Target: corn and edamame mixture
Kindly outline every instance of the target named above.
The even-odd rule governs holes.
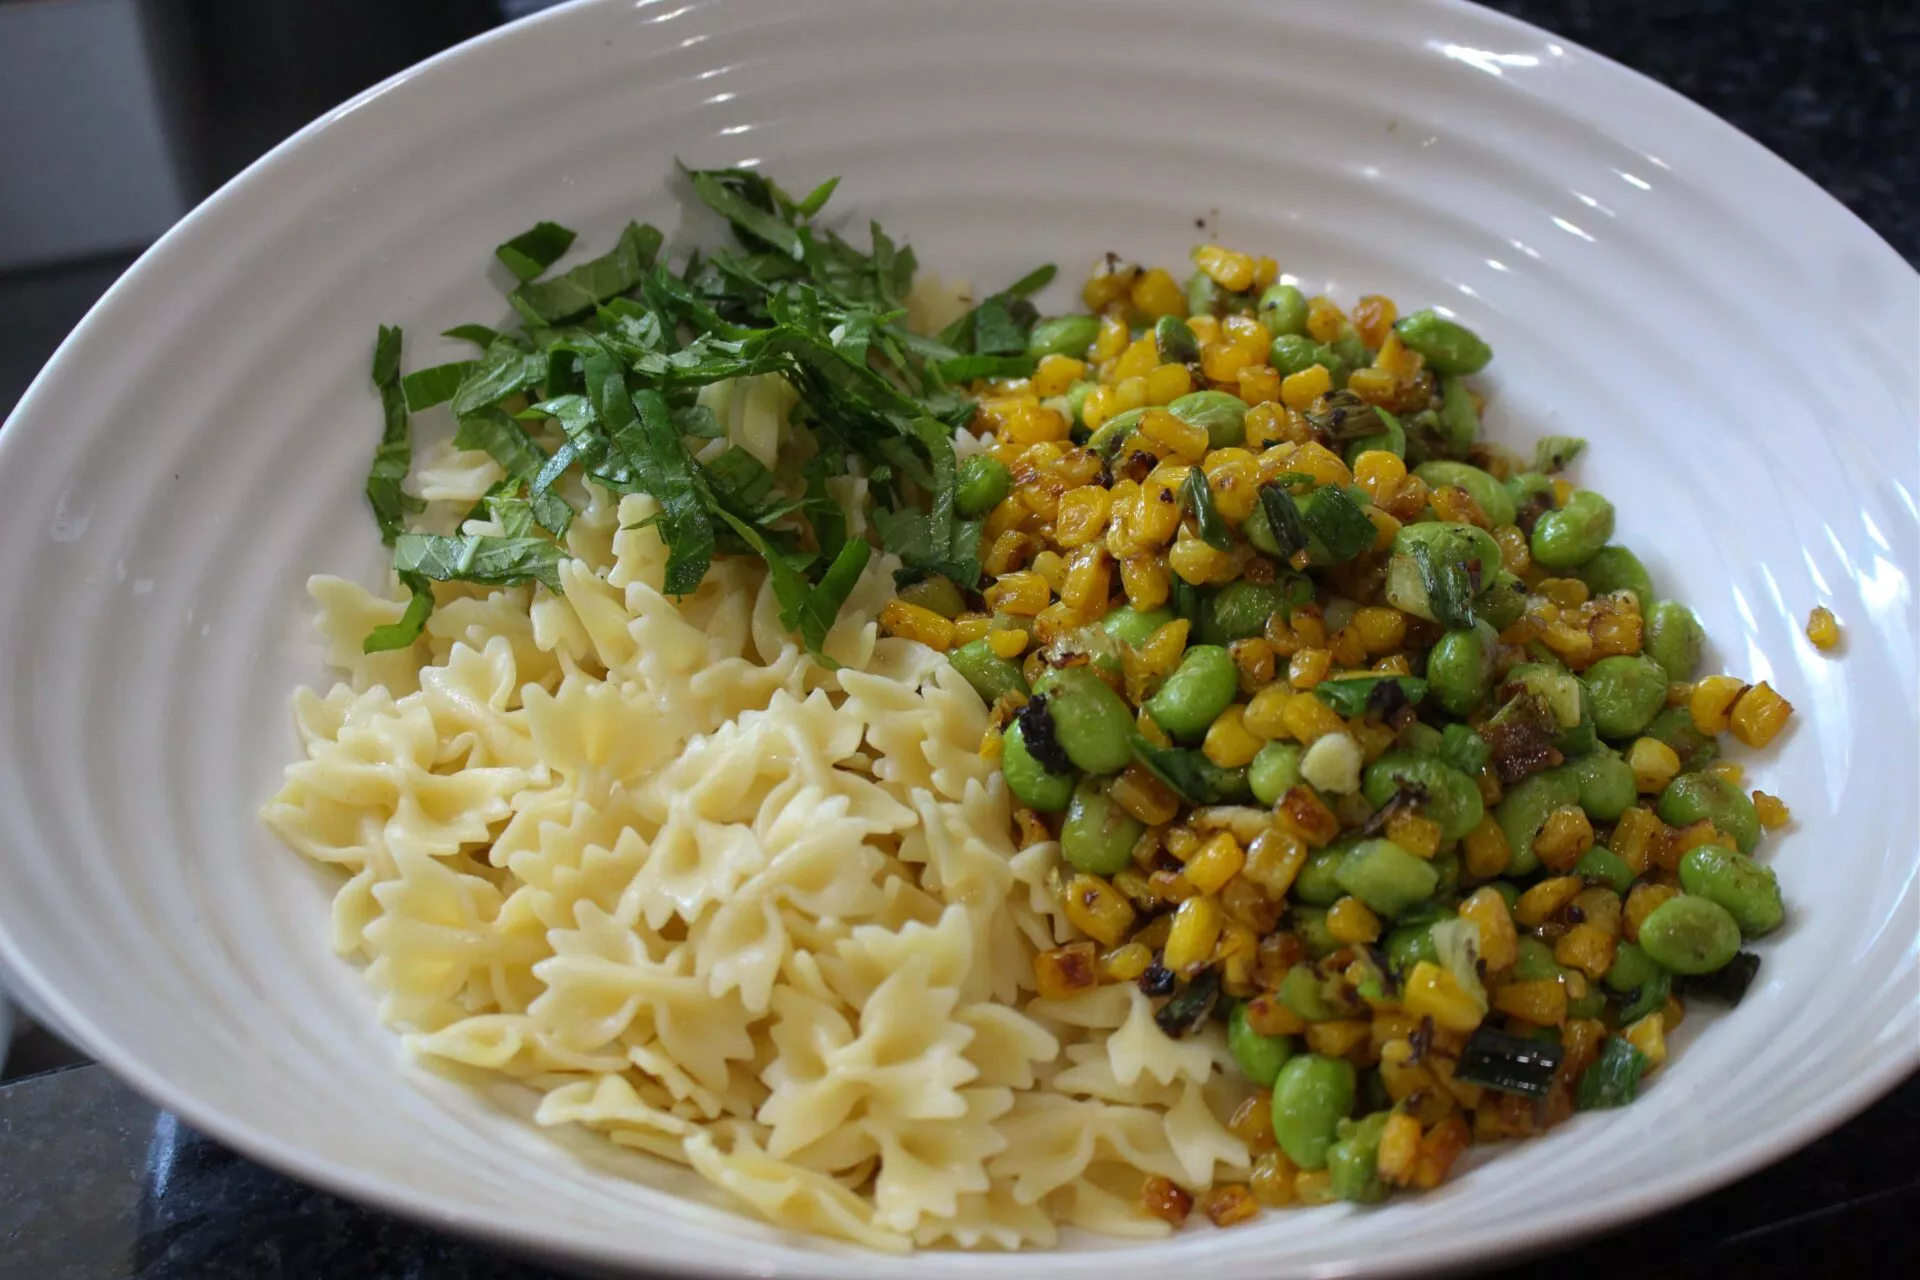
[[[981,523],[978,590],[932,574],[904,588],[881,615],[886,629],[943,650],[994,712],[982,753],[1001,762],[1023,843],[1057,840],[1065,862],[1052,887],[1084,938],[1037,955],[1034,980],[1043,999],[1129,982],[1159,1000],[1157,1024],[1171,1038],[1223,1018],[1238,1069],[1260,1089],[1230,1122],[1257,1155],[1249,1181],[1203,1192],[1203,1210],[1224,1226],[1270,1204],[1382,1200],[1397,1190],[1437,1186],[1470,1144],[1539,1134],[1582,1110],[1626,1105],[1663,1061],[1688,999],[1737,1002],[1760,963],[1742,944],[1780,927],[1785,910],[1775,876],[1754,854],[1790,812],[1719,755],[1724,738],[1763,748],[1784,730],[1793,708],[1766,683],[1699,670],[1704,634],[1692,611],[1659,591],[1634,551],[1613,541],[1615,507],[1568,472],[1586,442],[1549,436],[1527,458],[1480,436],[1488,343],[1448,317],[1367,295],[1347,309],[1280,280],[1275,260],[1205,244],[1187,281],[1108,256],[1084,284],[1084,313],[1032,320],[1021,375],[978,382],[972,429],[984,442],[958,469],[954,510]],[[1151,1176],[1140,1191],[1145,1209],[1177,1223],[1195,1206],[1190,1192]],[[1816,609],[1807,635],[1822,650],[1839,642],[1833,615]]]

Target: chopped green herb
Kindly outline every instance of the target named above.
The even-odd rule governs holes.
[[[574,231],[550,222],[542,221],[528,231],[497,247],[495,255],[523,284],[534,280],[566,253],[577,237]]]
[[[1386,715],[1401,707],[1420,703],[1427,691],[1426,681],[1415,677],[1359,675],[1337,677],[1325,680],[1313,687],[1313,693],[1342,717],[1350,717],[1384,709]]]
[[[380,327],[372,367],[372,377],[381,399],[384,418],[383,436],[376,450],[365,488],[381,532],[383,542],[391,546],[403,530],[406,513],[423,509],[424,502],[406,493],[403,485],[411,467],[412,450],[409,418],[399,372],[403,332],[397,327]]]
[[[532,579],[559,593],[561,589],[558,568],[569,556],[558,544],[542,537],[497,537],[485,535],[434,535],[409,533],[400,535],[395,542],[394,566],[402,575],[413,573],[438,581],[465,581],[489,585],[516,585]]]
[[[399,575],[410,592],[410,600],[401,618],[395,622],[375,627],[363,641],[363,652],[369,654],[408,648],[420,637],[434,606],[430,578],[417,572],[407,571]]]
[[[475,361],[457,361],[414,372],[405,376],[401,382],[408,412],[419,412],[450,400],[480,364]]]
[[[1330,564],[1352,559],[1372,546],[1378,535],[1375,526],[1343,488],[1327,486],[1315,490],[1297,504],[1301,520],[1308,532],[1325,550]]]
[[[1279,483],[1260,486],[1258,498],[1282,557],[1289,557],[1309,546],[1310,535],[1302,519],[1298,506],[1290,492]]]
[[[1210,546],[1221,552],[1232,552],[1237,544],[1232,529],[1216,509],[1208,480],[1201,468],[1196,466],[1189,469],[1179,494],[1183,506],[1194,516],[1200,537]]]
[[[1608,1036],[1597,1058],[1581,1075],[1575,1090],[1575,1105],[1577,1110],[1607,1109],[1626,1105],[1635,1099],[1639,1081],[1649,1064],[1647,1058],[1627,1040],[1618,1036]]]

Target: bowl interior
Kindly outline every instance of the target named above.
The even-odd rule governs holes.
[[[1543,433],[1589,436],[1581,478],[1609,495],[1660,588],[1693,604],[1714,640],[1705,665],[1771,681],[1800,711],[1782,744],[1751,763],[1750,782],[1789,800],[1796,823],[1769,843],[1792,913],[1737,1014],[1689,1017],[1675,1059],[1629,1111],[1584,1117],[1432,1194],[1362,1214],[1339,1208],[1141,1247],[1078,1241],[1026,1273],[1134,1275],[1202,1259],[1222,1276],[1300,1274],[1338,1264],[1401,1268],[1561,1237],[1727,1179],[1861,1106],[1915,1061],[1916,473],[1913,439],[1920,290],[1890,249],[1773,157],[1647,81],[1518,24],[1457,4],[977,0],[899,8],[873,0],[623,4],[577,3],[454,52],[356,100],[251,171],[154,249],[66,345],[0,437],[0,654],[1,952],[92,1051],[192,1121],[284,1168],[437,1223],[589,1261],[790,1275],[879,1275],[891,1264],[734,1216],[678,1171],[634,1157],[623,1180],[521,1123],[512,1090],[479,1096],[406,1067],[358,974],[327,951],[328,880],[272,841],[255,816],[297,748],[285,704],[295,685],[327,680],[302,583],[317,571],[377,581],[384,561],[360,494],[379,418],[364,372],[376,323],[405,325],[410,367],[465,354],[438,329],[506,316],[490,247],[544,217],[574,225],[594,253],[632,216],[700,237],[671,194],[673,163],[758,165],[792,188],[841,175],[836,207],[854,234],[875,217],[940,274],[993,285],[1049,260],[1072,282],[1104,250],[1175,265],[1202,239],[1271,253],[1310,290],[1447,308],[1493,342],[1491,435],[1524,448]],[[1799,631],[1813,604],[1828,603],[1849,629],[1843,658],[1818,656]],[[930,1276],[980,1272],[994,1261],[946,1254],[915,1264]]]

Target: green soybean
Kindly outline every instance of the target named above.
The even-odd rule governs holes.
[[[1273,614],[1289,615],[1297,596],[1283,580],[1263,584],[1240,580],[1222,588],[1212,599],[1212,632],[1225,642],[1261,636]]]
[[[1552,478],[1537,471],[1518,472],[1507,478],[1503,483],[1518,510],[1540,504],[1551,506],[1554,499]]]
[[[1370,451],[1386,451],[1404,459],[1408,451],[1407,433],[1397,418],[1390,414],[1378,415],[1384,428],[1383,432],[1358,438],[1347,445],[1344,456],[1349,465],[1353,465],[1361,454]]]
[[[1218,449],[1239,446],[1245,441],[1244,421],[1249,406],[1240,398],[1227,392],[1208,390],[1190,393],[1173,400],[1166,410],[1184,422],[1206,428],[1210,449]]]
[[[899,589],[898,597],[905,602],[924,608],[950,619],[955,617],[966,609],[965,597],[957,586],[948,578],[935,574]]]
[[[1488,583],[1502,566],[1500,546],[1488,532],[1471,525],[1430,521],[1405,525],[1396,534],[1388,567],[1384,592],[1389,604],[1429,621],[1437,621],[1429,595],[1427,583],[1416,557],[1416,546],[1421,546],[1434,570],[1463,565],[1483,583]]]
[[[1194,332],[1181,317],[1169,314],[1159,317],[1154,326],[1154,336],[1156,352],[1161,363],[1186,364],[1199,360],[1199,344]]]
[[[1436,873],[1437,881],[1433,897],[1437,899],[1449,899],[1456,895],[1459,887],[1462,870],[1462,861],[1458,847],[1443,850],[1435,855],[1430,864]]]
[[[1391,1188],[1379,1174],[1378,1165],[1379,1146],[1384,1129],[1393,1112],[1381,1109],[1357,1121],[1343,1120],[1336,1128],[1336,1140],[1327,1152],[1331,1191],[1339,1199],[1353,1203],[1370,1204],[1386,1200]]]
[[[1740,853],[1751,854],[1759,839],[1760,829],[1757,813],[1751,799],[1737,786],[1713,773],[1696,772],[1682,774],[1671,781],[1657,800],[1656,811],[1662,820],[1674,826],[1683,826],[1707,818],[1719,832],[1734,839]]]
[[[1270,285],[1262,294],[1258,303],[1258,317],[1273,336],[1306,334],[1309,309],[1308,302],[1302,291],[1293,284]]]
[[[1020,724],[1017,720],[1006,732],[1003,738],[1001,767],[1010,791],[1023,805],[1041,812],[1057,812],[1067,809],[1072,799],[1074,784],[1072,777],[1049,772],[1028,750]]]
[[[1276,1140],[1289,1159],[1300,1169],[1317,1170],[1326,1167],[1328,1151],[1336,1139],[1339,1123],[1352,1111],[1357,1085],[1356,1071],[1348,1061],[1304,1053],[1289,1060],[1275,1079],[1272,1102],[1273,1127]]]
[[[1604,497],[1589,490],[1581,490],[1573,495],[1565,506],[1542,514],[1534,526],[1530,539],[1531,554],[1535,562],[1545,568],[1557,570],[1575,570],[1600,551],[1614,531],[1615,513],[1613,505]]]
[[[1609,989],[1621,994],[1629,993],[1658,978],[1665,971],[1634,943],[1621,941],[1617,946],[1610,966],[1604,976],[1604,983]]]
[[[1576,571],[1576,575],[1595,595],[1625,590],[1632,591],[1643,610],[1652,606],[1654,599],[1650,576],[1638,557],[1629,549],[1614,544],[1604,547]]]
[[[1402,788],[1422,797],[1419,806],[1423,814],[1441,826],[1443,842],[1450,843],[1467,835],[1484,817],[1484,804],[1474,779],[1433,757],[1404,751],[1389,751],[1367,767],[1363,776],[1363,794],[1375,808],[1382,806]]]
[[[1146,830],[1145,826],[1108,797],[1104,783],[1088,777],[1076,785],[1061,833],[1061,852],[1066,861],[1078,870],[1093,875],[1110,876],[1132,865],[1132,851]]]
[[[1076,428],[1084,427],[1084,405],[1087,398],[1098,384],[1090,380],[1083,379],[1072,384],[1066,394],[1067,409],[1072,425]]]
[[[1283,377],[1301,372],[1317,364],[1327,367],[1330,373],[1340,360],[1331,349],[1301,334],[1285,333],[1274,338],[1269,349],[1269,364]]]
[[[1514,909],[1521,894],[1521,890],[1510,881],[1502,879],[1491,882],[1487,887],[1491,888],[1504,901],[1510,912]]]
[[[1323,847],[1308,854],[1297,875],[1292,888],[1292,896],[1300,902],[1316,906],[1328,906],[1344,895],[1344,890],[1337,878],[1337,872],[1351,844],[1342,843]]]
[[[1726,965],[1738,952],[1742,934],[1736,921],[1725,908],[1707,898],[1684,893],[1660,904],[1640,923],[1638,944],[1650,959],[1673,973],[1695,976],[1713,972]]]
[[[1528,692],[1543,699],[1552,710],[1559,725],[1564,729],[1577,725],[1586,717],[1584,688],[1578,679],[1555,661],[1523,663],[1510,669],[1506,678],[1506,684],[1519,684]]]
[[[1507,839],[1511,854],[1507,874],[1517,876],[1529,875],[1541,865],[1532,845],[1549,815],[1556,809],[1579,803],[1579,783],[1569,769],[1558,767],[1534,774],[1511,787],[1496,807],[1495,818]]]
[[[1035,359],[1054,354],[1083,359],[1098,335],[1100,319],[1091,315],[1069,315],[1042,319],[1035,324],[1029,336],[1027,354]]]
[[[1601,737],[1614,740],[1629,739],[1640,734],[1665,705],[1668,678],[1662,666],[1652,659],[1638,655],[1615,655],[1600,659],[1587,669],[1584,679],[1586,702],[1596,730]]]
[[[1503,568],[1494,573],[1475,603],[1477,615],[1497,631],[1503,631],[1517,621],[1525,613],[1528,593],[1522,580]]]
[[[1270,807],[1278,803],[1285,794],[1300,781],[1299,764],[1305,749],[1294,743],[1270,742],[1261,749],[1249,766],[1249,782],[1255,798],[1262,804]]]
[[[1490,362],[1492,355],[1491,347],[1469,328],[1425,309],[1399,319],[1395,326],[1404,344],[1424,357],[1426,367],[1441,375],[1470,375],[1478,372]]]
[[[1439,885],[1439,873],[1432,864],[1386,839],[1368,839],[1360,842],[1346,852],[1334,873],[1334,879],[1341,887],[1382,916],[1396,917],[1411,907],[1432,897]]]
[[[1111,612],[1103,619],[1101,625],[1106,634],[1115,640],[1136,648],[1144,644],[1161,627],[1175,620],[1172,611],[1164,608],[1141,612],[1128,605],[1122,605]]]
[[[1720,751],[1717,741],[1710,735],[1702,733],[1694,724],[1689,710],[1683,706],[1667,707],[1656,715],[1643,732],[1644,736],[1652,737],[1672,748],[1680,758],[1682,771],[1690,772],[1700,770],[1718,758]]]
[[[1655,603],[1645,614],[1643,653],[1662,667],[1670,681],[1684,681],[1690,678],[1698,664],[1705,637],[1703,629],[1692,611],[1676,601],[1667,600]]]
[[[1452,486],[1467,491],[1493,526],[1513,524],[1516,516],[1515,504],[1502,483],[1486,471],[1462,462],[1433,459],[1414,468],[1414,474],[1432,487]]]
[[[1578,804],[1595,821],[1614,822],[1635,803],[1637,796],[1636,780],[1631,766],[1615,751],[1601,749],[1571,761],[1566,766],[1579,787]]]
[[[1465,453],[1479,439],[1480,419],[1470,391],[1462,377],[1450,375],[1441,379],[1442,404],[1434,419],[1434,427],[1450,450]]]
[[[1295,906],[1290,914],[1291,927],[1307,947],[1309,955],[1317,959],[1342,948],[1345,944],[1333,935],[1326,921],[1327,911],[1324,907]]]
[[[1518,940],[1517,957],[1512,967],[1511,976],[1514,980],[1528,982],[1554,980],[1560,977],[1563,971],[1553,955],[1553,947],[1530,935],[1522,935]]]
[[[1498,637],[1493,627],[1484,621],[1477,621],[1472,628],[1448,631],[1428,653],[1426,672],[1429,695],[1446,711],[1457,716],[1468,716],[1485,700],[1494,679]]]
[[[1284,1065],[1298,1051],[1295,1042],[1290,1037],[1265,1035],[1249,1025],[1245,1003],[1235,1003],[1228,1020],[1228,1047],[1242,1073],[1252,1082],[1264,1088],[1271,1088]]]
[[[1400,925],[1387,933],[1384,944],[1389,966],[1395,973],[1403,975],[1421,960],[1437,961],[1437,955],[1431,936],[1431,924],[1423,922],[1418,924]]]
[[[1055,737],[1070,760],[1080,769],[1095,775],[1117,772],[1132,761],[1130,738],[1134,727],[1132,714],[1124,700],[1092,670],[1085,666],[1057,669],[1047,692],[1046,708],[1053,721]]]
[[[1212,723],[1232,702],[1238,690],[1238,671],[1226,648],[1214,645],[1197,645],[1189,648],[1176,669],[1147,701],[1145,707],[1158,725],[1176,738],[1194,740],[1201,738]]]
[[[954,494],[955,508],[962,517],[972,518],[986,514],[1007,498],[1012,488],[1012,476],[1007,467],[989,454],[975,454],[959,465]]]
[[[995,653],[984,638],[963,645],[949,653],[949,661],[990,707],[1000,696],[1012,694],[1026,696],[1029,692],[1027,683],[1019,666]]]
[[[1678,871],[1683,891],[1715,902],[1732,916],[1744,937],[1760,936],[1779,927],[1784,918],[1784,904],[1775,873],[1743,854],[1714,845],[1701,845],[1690,850],[1682,857]]]
[[[1203,270],[1196,269],[1188,278],[1183,289],[1189,315],[1195,316],[1206,315],[1220,316],[1232,309],[1236,298],[1245,295],[1236,295],[1225,289]]]
[[[1630,865],[1606,846],[1594,845],[1574,863],[1573,872],[1591,881],[1597,880],[1623,895],[1630,889],[1636,877]]]

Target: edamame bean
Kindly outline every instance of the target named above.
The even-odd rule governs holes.
[[[1444,733],[1421,721],[1413,720],[1399,733],[1398,746],[1407,751],[1422,754],[1438,756],[1444,761],[1446,757]]]
[[[1492,526],[1512,524],[1516,516],[1515,504],[1502,483],[1482,469],[1458,461],[1434,460],[1420,464],[1413,473],[1432,487],[1454,486],[1470,494]]]
[[[1275,995],[1277,999],[1304,1020],[1312,1022],[1334,1020],[1342,1017],[1342,1009],[1327,998],[1323,978],[1313,966],[1296,964],[1286,972]]]
[[[1734,839],[1740,853],[1751,854],[1759,839],[1760,827],[1752,800],[1737,786],[1713,773],[1695,772],[1680,775],[1670,782],[1657,801],[1656,810],[1662,820],[1674,826],[1684,826],[1702,819],[1710,820],[1717,831]]]
[[[1166,409],[1182,421],[1205,428],[1208,432],[1209,448],[1218,449],[1239,446],[1245,441],[1244,420],[1249,406],[1238,397],[1226,392],[1208,390],[1190,393],[1173,400]]]
[[[1665,707],[1643,731],[1644,735],[1665,743],[1679,755],[1682,770],[1688,772],[1699,771],[1719,757],[1720,749],[1714,738],[1699,731],[1692,721],[1690,712],[1685,706]]]
[[[1614,531],[1615,509],[1606,498],[1589,490],[1582,490],[1572,495],[1565,507],[1543,513],[1535,524],[1530,539],[1531,554],[1536,563],[1545,568],[1557,570],[1572,570],[1583,564],[1603,547]]]
[[[1441,375],[1471,375],[1483,369],[1492,359],[1492,350],[1476,333],[1459,323],[1442,317],[1430,310],[1422,310],[1401,318],[1395,326],[1404,344],[1424,357],[1426,367]]]
[[[949,653],[949,661],[977,692],[983,701],[990,706],[1001,696],[1013,694],[1025,697],[1030,692],[1020,667],[995,653],[984,638],[963,645]]]
[[[1189,751],[1203,793],[1210,795],[1215,803],[1241,803],[1251,798],[1247,767],[1243,766],[1229,768],[1217,765],[1205,757],[1201,751]]]
[[[1234,1005],[1228,1020],[1228,1047],[1241,1071],[1252,1082],[1264,1088],[1271,1088],[1284,1065],[1298,1049],[1291,1037],[1265,1035],[1254,1029],[1248,1021],[1246,1004],[1241,1002]]]
[[[1430,862],[1437,876],[1437,882],[1433,897],[1437,899],[1451,899],[1457,892],[1461,878],[1462,862],[1458,847],[1440,851]]]
[[[1344,326],[1341,334],[1330,346],[1337,363],[1328,367],[1336,388],[1344,388],[1353,370],[1371,365],[1372,353],[1349,323]]]
[[[1385,1200],[1391,1190],[1378,1171],[1378,1155],[1381,1138],[1392,1111],[1379,1110],[1358,1121],[1344,1120],[1336,1128],[1336,1140],[1327,1153],[1331,1191],[1339,1199],[1354,1203],[1371,1204]]]
[[[1397,974],[1403,975],[1421,960],[1438,961],[1431,935],[1431,923],[1396,926],[1386,936],[1384,947],[1390,968]]]
[[[1575,575],[1596,595],[1624,590],[1632,591],[1644,610],[1652,606],[1654,599],[1650,576],[1638,557],[1629,549],[1614,544],[1604,547],[1577,570]]]
[[[1136,648],[1144,644],[1160,627],[1175,620],[1171,610],[1163,608],[1142,612],[1129,605],[1122,605],[1108,614],[1101,623],[1102,629],[1116,641]]]
[[[1232,703],[1238,689],[1238,671],[1227,649],[1217,645],[1198,645],[1188,648],[1178,667],[1146,702],[1145,707],[1156,723],[1174,737],[1189,740],[1201,739],[1212,722]]]
[[[1612,962],[1604,976],[1605,986],[1619,994],[1629,993],[1658,978],[1665,971],[1637,945],[1623,940],[1616,947]]]
[[[1654,604],[1645,614],[1643,652],[1662,667],[1670,681],[1685,681],[1691,677],[1698,663],[1705,638],[1703,629],[1692,611],[1676,601],[1666,600]]]
[[[1480,420],[1470,392],[1462,378],[1454,374],[1442,378],[1441,385],[1443,398],[1441,407],[1434,420],[1435,429],[1447,446],[1454,451],[1463,453],[1477,441],[1480,431]]]
[[[1066,394],[1067,410],[1072,426],[1076,428],[1084,428],[1084,406],[1087,398],[1098,384],[1090,380],[1081,380],[1072,384]]]
[[[1459,564],[1483,584],[1490,583],[1502,565],[1499,545],[1488,532],[1471,525],[1429,521],[1406,525],[1397,532],[1388,566],[1384,593],[1389,604],[1429,621],[1437,621],[1425,579],[1416,556],[1416,545],[1424,546],[1425,554],[1436,572]]]
[[[1310,956],[1317,959],[1342,948],[1345,944],[1333,935],[1326,921],[1327,912],[1325,908],[1300,905],[1293,908],[1289,917],[1294,931],[1306,946]]]
[[[959,588],[948,578],[936,574],[901,588],[898,595],[901,600],[930,610],[951,620],[966,609],[966,601]]]
[[[1130,738],[1134,728],[1133,715],[1125,701],[1092,670],[1084,666],[1057,669],[1047,692],[1046,710],[1051,716],[1057,741],[1074,765],[1087,773],[1098,775],[1117,772],[1132,761]]]
[[[1098,335],[1099,319],[1091,315],[1068,315],[1041,319],[1036,323],[1030,334],[1027,350],[1029,356],[1038,358],[1053,354],[1083,359]]]
[[[1478,620],[1472,628],[1448,631],[1433,647],[1428,655],[1426,671],[1429,695],[1447,712],[1462,717],[1469,715],[1484,701],[1494,678],[1498,637],[1493,626]]]
[[[1032,756],[1026,745],[1020,724],[1017,720],[1003,736],[1001,767],[1010,791],[1026,807],[1042,812],[1058,812],[1069,807],[1075,784],[1070,776],[1051,773]]]
[[[1638,736],[1665,705],[1667,680],[1665,670],[1652,659],[1637,655],[1615,655],[1600,659],[1587,669],[1584,679],[1586,702],[1596,731],[1603,738],[1621,740]]]
[[[1623,895],[1630,889],[1636,877],[1630,865],[1606,846],[1596,845],[1580,857],[1574,865],[1573,872],[1591,881],[1599,881]]]
[[[1503,631],[1517,621],[1525,613],[1528,593],[1522,579],[1502,568],[1495,573],[1475,602],[1476,611],[1479,617],[1498,632]]]
[[[1484,818],[1484,804],[1475,780],[1433,757],[1402,751],[1390,751],[1368,766],[1363,776],[1363,794],[1375,808],[1382,806],[1398,791],[1404,789],[1420,797],[1419,811],[1441,826],[1443,842],[1450,843],[1463,837]]]
[[[1639,931],[1639,947],[1656,963],[1674,973],[1692,976],[1714,972],[1727,964],[1738,952],[1741,936],[1737,922],[1725,908],[1707,898],[1684,893],[1660,904],[1642,921]]]
[[[1634,771],[1618,753],[1603,748],[1569,762],[1567,766],[1579,789],[1578,804],[1592,819],[1602,822],[1614,822],[1635,803],[1637,792]]]
[[[1348,1061],[1305,1053],[1288,1060],[1276,1078],[1273,1091],[1272,1112],[1274,1135],[1282,1150],[1298,1168],[1312,1170],[1324,1168],[1340,1122],[1352,1111],[1357,1084],[1356,1072]]]
[[[1012,488],[1012,477],[1007,467],[989,454],[976,454],[962,462],[958,470],[954,498],[955,508],[962,517],[971,518],[984,515],[1006,499]]]
[[[1236,295],[1225,289],[1203,270],[1196,269],[1185,282],[1184,291],[1188,314],[1192,316],[1212,315],[1221,316],[1231,309]]]
[[[1277,613],[1284,617],[1289,615],[1300,593],[1297,589],[1289,590],[1295,578],[1288,576],[1270,583],[1258,583],[1242,580],[1227,584],[1212,599],[1212,630],[1223,642],[1262,636],[1270,618]]]
[[[1255,798],[1262,804],[1270,807],[1278,803],[1290,789],[1300,781],[1299,763],[1303,754],[1303,747],[1294,743],[1271,742],[1265,745],[1256,756],[1249,767],[1249,782]]]
[[[1515,981],[1544,981],[1557,979],[1563,971],[1554,957],[1552,947],[1537,938],[1523,934],[1518,938],[1518,949],[1516,959],[1512,967],[1511,976]]]
[[[1306,334],[1309,309],[1307,299],[1300,289],[1290,284],[1275,284],[1268,287],[1260,297],[1258,305],[1259,318],[1273,336]]]
[[[1429,862],[1384,839],[1369,839],[1356,844],[1344,855],[1334,873],[1338,885],[1383,916],[1394,917],[1433,896],[1439,884],[1439,874]]]
[[[1503,482],[1516,507],[1516,512],[1535,506],[1552,507],[1554,500],[1554,491],[1551,477],[1536,471],[1515,473]]]
[[[1317,364],[1327,367],[1330,373],[1339,359],[1330,348],[1317,343],[1310,338],[1298,333],[1283,333],[1273,339],[1269,352],[1269,364],[1283,377],[1301,372]]]
[[[1132,864],[1132,853],[1146,827],[1109,798],[1103,782],[1087,777],[1076,786],[1061,832],[1061,852],[1066,861],[1078,870],[1093,875],[1110,876]]]
[[[1511,787],[1496,807],[1495,818],[1506,837],[1511,852],[1507,874],[1517,876],[1529,875],[1541,865],[1532,845],[1548,816],[1557,808],[1577,804],[1580,785],[1569,770],[1560,766],[1534,774]]]
[[[1307,857],[1296,877],[1292,890],[1292,897],[1300,902],[1316,906],[1328,906],[1344,895],[1345,891],[1338,881],[1337,872],[1351,846],[1351,843],[1339,843],[1312,851]]]
[[[1199,345],[1196,336],[1184,320],[1176,315],[1162,315],[1156,322],[1154,328],[1155,347],[1160,362],[1164,364],[1187,364],[1199,360]]]
[[[1378,415],[1384,430],[1379,433],[1358,438],[1347,445],[1344,457],[1351,467],[1362,453],[1373,451],[1385,451],[1404,459],[1407,455],[1408,447],[1406,430],[1396,417],[1390,414]]]
[[[1586,718],[1584,689],[1579,680],[1555,661],[1523,663],[1512,668],[1505,679],[1507,684],[1519,683],[1530,693],[1543,699],[1552,710],[1558,723],[1563,729],[1572,728]]]
[[[1510,913],[1515,908],[1522,891],[1511,882],[1503,879],[1491,882],[1487,887],[1491,888],[1505,903]]]
[[[1731,915],[1745,938],[1761,935],[1778,928],[1784,918],[1784,905],[1775,872],[1744,855],[1715,845],[1702,845],[1689,850],[1682,858],[1678,868],[1680,883],[1685,892],[1717,903]]]

